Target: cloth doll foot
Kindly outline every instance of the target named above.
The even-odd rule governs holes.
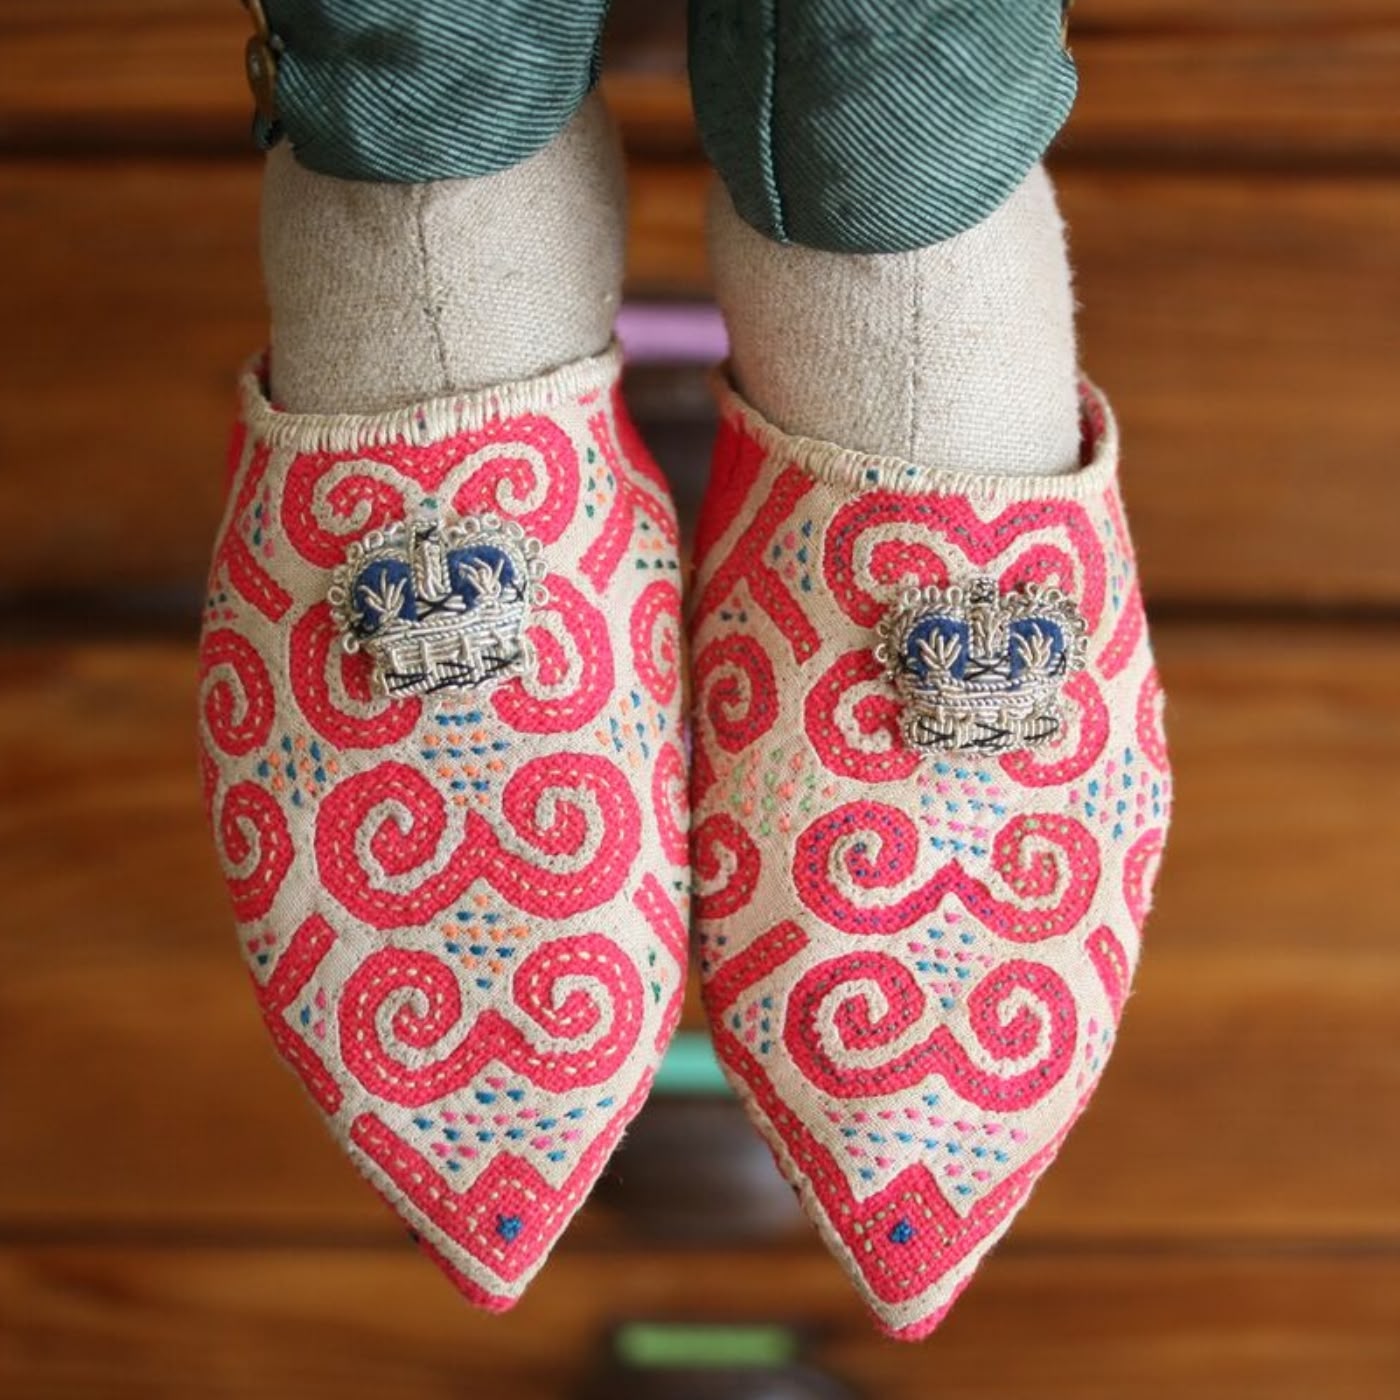
[[[369,417],[287,414],[267,402],[260,368],[244,376],[226,509],[212,568],[201,643],[201,719],[206,805],[260,1007],[271,1037],[355,1162],[471,1302],[498,1311],[518,1298],[594,1182],[645,1093],[679,1012],[686,957],[685,761],[680,740],[678,536],[666,487],[634,433],[618,395],[618,354],[611,352],[536,379]]]
[[[722,428],[700,534],[692,629],[695,718],[692,849],[705,997],[719,1059],[820,1231],[889,1335],[914,1340],[932,1331],[1025,1200],[1091,1095],[1114,1039],[1167,826],[1171,793],[1160,700],[1116,477],[1117,432],[1104,400],[1085,389],[1083,466],[1072,475],[1035,477],[942,473],[784,435],[724,386]]]

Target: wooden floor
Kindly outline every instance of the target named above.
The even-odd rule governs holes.
[[[500,1320],[466,1310],[338,1155],[267,1046],[239,965],[195,784],[192,640],[236,366],[263,334],[254,237],[258,165],[243,149],[242,12],[229,0],[0,0],[0,317],[8,331],[0,391],[0,947],[0,1395],[4,1400],[509,1397],[758,1395],[720,1372],[695,1391],[680,1373],[611,1373],[616,1329],[647,1321],[782,1325],[810,1367],[868,1398],[1391,1400],[1400,1393],[1400,326],[1400,6],[1389,0],[1081,0],[1074,10],[1084,97],[1056,169],[1073,234],[1087,369],[1111,390],[1125,425],[1127,486],[1153,608],[1180,783],[1178,817],[1137,994],[1099,1097],[1019,1223],[933,1340],[916,1349],[881,1341],[812,1234],[781,1206],[739,1228],[735,1181],[765,1192],[773,1169],[717,1108],[659,1102],[522,1305]],[[609,93],[624,121],[633,170],[632,297],[705,295],[699,216],[704,180],[677,65],[682,12],[675,0],[619,1]],[[685,374],[647,390],[645,415],[692,499],[706,427]]]

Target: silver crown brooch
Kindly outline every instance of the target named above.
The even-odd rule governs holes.
[[[366,651],[373,663],[373,686],[381,696],[423,695],[450,688],[473,689],[525,674],[532,660],[525,628],[530,610],[545,603],[543,547],[517,523],[486,514],[446,522],[428,519],[400,522],[372,531],[349,547],[345,561],[335,571],[327,597],[346,652]]]
[[[1072,600],[1059,589],[1032,584],[1002,594],[993,578],[979,576],[959,585],[906,589],[879,625],[880,641],[874,652],[904,704],[900,727],[906,744],[923,752],[972,752],[986,755],[1044,747],[1058,736],[1064,723],[1060,695],[1065,680],[1087,664],[1087,625]]]

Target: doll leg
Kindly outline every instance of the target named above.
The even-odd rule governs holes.
[[[621,156],[610,120],[593,88],[597,46],[606,0],[498,0],[445,5],[409,0],[330,8],[309,0],[266,0],[267,25],[276,47],[276,107],[259,117],[258,136],[269,147],[263,206],[263,261],[272,323],[272,392],[288,408],[306,411],[371,411],[430,396],[528,377],[605,349],[609,341],[621,284],[625,196]]]
[[[493,1312],[513,1306],[582,1202],[645,1095],[680,1010],[689,886],[680,703],[678,530],[666,487],[626,417],[610,333],[622,268],[621,178],[615,142],[598,98],[587,94],[602,0],[342,4],[270,0],[267,23],[278,71],[275,108],[263,112],[269,156],[263,231],[273,330],[271,369],[255,362],[242,377],[225,514],[212,561],[201,645],[201,731],[205,801],[259,1008],[275,1046],[309,1092],[338,1142],[464,1296]]]
[[[1116,476],[1118,434],[1103,396],[1076,383],[1071,291],[1060,220],[1039,159],[1074,92],[1057,0],[696,0],[693,59],[699,120],[725,183],[712,211],[713,269],[733,348],[714,469],[701,520],[691,621],[695,729],[692,832],[700,967],[715,1048],[784,1173],[885,1331],[908,1341],[931,1333],[1015,1216],[1090,1097],[1111,1046],[1134,966],[1171,805],[1160,698]]]
[[[725,185],[712,199],[710,227],[717,292],[729,320],[735,379],[756,406],[788,431],[951,468],[973,459],[991,471],[1044,473],[1068,470],[1078,457],[1078,421],[1072,293],[1062,227],[1040,157],[1069,110],[1075,91],[1075,71],[1061,40],[1061,0],[968,5],[958,0],[802,0],[750,6],[733,0],[694,0],[692,62],[700,128]],[[780,351],[792,343],[805,347],[801,356]]]

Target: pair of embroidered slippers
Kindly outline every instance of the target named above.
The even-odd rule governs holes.
[[[201,639],[201,727],[206,805],[265,1025],[353,1160],[472,1303],[500,1311],[520,1298],[642,1103],[678,1017],[686,973],[692,880],[705,999],[718,1058],[803,1204],[886,1332],[910,1340],[930,1333],[1017,1211],[1089,1097],[1114,1040],[1167,823],[1170,787],[1156,679],[1116,479],[1117,431],[1101,397],[1085,390],[1083,467],[1061,478],[948,475],[784,435],[727,388],[690,598],[687,687],[678,532],[666,486],[628,420],[615,351],[528,382],[368,417],[291,415],[270,405],[257,367],[245,375]]]

